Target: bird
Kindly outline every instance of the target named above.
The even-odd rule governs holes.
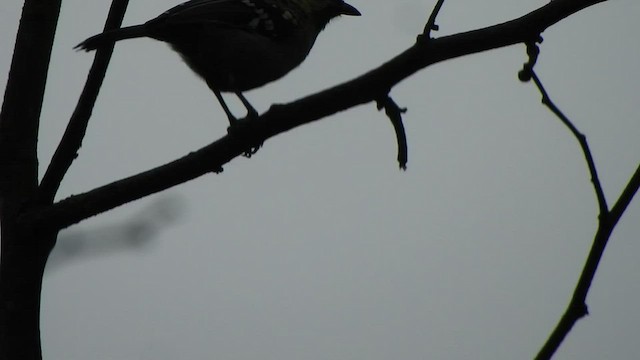
[[[109,46],[120,40],[146,37],[165,42],[182,57],[186,64],[205,81],[221,105],[232,127],[238,122],[223,99],[221,92],[234,92],[246,109],[248,118],[257,116],[257,112],[242,93],[279,79],[302,63],[309,53],[318,35],[331,20],[341,15],[360,16],[360,11],[342,0],[190,0],[172,8],[142,24],[107,31],[88,38],[76,46],[77,50],[90,51]]]

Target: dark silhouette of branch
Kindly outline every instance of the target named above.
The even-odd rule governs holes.
[[[0,258],[0,359],[17,359],[36,360],[41,358],[41,344],[39,326],[42,276],[47,256],[55,241],[55,233],[43,234],[32,228],[21,228],[16,218],[24,208],[29,206],[37,191],[38,171],[37,145],[39,123],[53,43],[61,6],[61,0],[40,1],[36,0],[26,0],[24,3],[0,116],[0,232],[1,243]]]
[[[605,214],[609,211],[607,203],[593,158],[592,154],[585,135],[581,133],[565,114],[554,104],[535,72],[532,69],[531,75],[534,82],[538,88],[542,96],[542,103],[549,108],[550,111],[559,118],[564,125],[569,129],[579,143],[583,152],[583,154],[587,163],[595,193],[597,198],[600,214]]]
[[[114,43],[97,50],[83,90],[63,136],[46,171],[39,188],[39,199],[41,203],[51,203],[66,173],[75,159],[83,141],[91,114],[109,64],[114,48]],[[113,0],[104,28],[104,31],[120,27],[128,4],[128,0]]]
[[[523,82],[527,82],[531,80],[533,76],[533,71],[534,67],[537,62],[540,51],[537,43],[543,43],[543,38],[538,34],[536,38],[529,41],[525,43],[527,51],[528,60],[523,66],[522,70],[518,74],[519,80]]]
[[[613,209],[609,211],[593,158],[586,138],[553,102],[533,69],[534,60],[529,62],[530,68],[526,65],[521,75],[521,79],[530,76],[542,95],[542,103],[567,126],[580,145],[587,163],[598,202],[600,212],[598,226],[590,252],[588,256],[569,304],[556,327],[536,356],[536,360],[550,359],[560,346],[577,321],[588,314],[588,307],[586,303],[586,298],[606,246],[614,229],[625,210],[640,187],[640,166],[639,166],[620,196]],[[537,58],[537,52],[533,50],[533,52]]]
[[[617,223],[637,192],[640,187],[640,164],[632,176],[624,190],[622,192],[618,200],[611,209],[609,213],[609,221],[613,222],[614,224]]]
[[[425,26],[422,34],[421,35],[428,39],[430,38],[431,31],[435,31],[439,30],[439,26],[436,23],[436,19],[443,5],[444,1],[445,0],[438,0]]]
[[[30,177],[29,182],[25,182],[26,178],[17,181],[18,189],[35,186],[31,178],[34,173],[37,182],[37,139],[39,122],[53,42],[59,14],[61,0],[45,4],[34,1],[25,2],[17,36],[0,115],[0,187],[0,195],[10,197],[16,192],[16,188],[10,188],[11,181],[25,173],[24,166],[29,166]]]
[[[497,25],[426,41],[418,41],[413,46],[381,66],[353,80],[285,105],[274,105],[266,112],[246,126],[245,132],[227,135],[205,147],[168,164],[61,201],[24,214],[21,221],[42,226],[60,229],[126,203],[190,180],[212,171],[219,172],[224,164],[244,153],[255,144],[259,144],[276,135],[297,127],[361,104],[376,101],[381,94],[385,94],[398,83],[427,66],[453,58],[529,41],[538,37],[546,28],[583,9],[606,0],[556,0],[519,18]]]
[[[390,120],[395,131],[398,149],[397,159],[401,170],[406,170],[408,159],[408,151],[407,138],[401,115],[406,112],[407,108],[400,108],[391,97],[387,96],[377,101],[379,111],[384,108],[387,116]]]

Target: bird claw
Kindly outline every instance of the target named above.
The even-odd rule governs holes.
[[[247,158],[251,158],[262,146],[263,142],[258,142],[254,140],[255,136],[255,126],[254,128],[255,121],[251,121],[258,118],[258,113],[250,111],[245,118],[233,121],[227,130],[228,134],[242,140],[248,140],[245,142],[251,143],[248,149],[243,152],[243,156]]]
[[[257,121],[255,120],[259,118],[259,113],[252,107],[247,107],[247,114],[245,118],[241,121]]]
[[[244,152],[243,155],[243,156],[247,158],[251,158],[254,154],[256,154],[261,147],[262,145],[262,143],[256,146],[253,146],[249,149]]]

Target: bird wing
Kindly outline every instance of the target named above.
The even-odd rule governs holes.
[[[174,24],[187,24],[213,22],[233,26],[250,22],[255,15],[244,1],[238,0],[191,0],[176,6],[168,10],[155,19]]]
[[[284,13],[282,9],[276,6],[272,0],[265,0],[258,2],[251,0],[190,0],[168,10],[152,21],[157,24],[161,23],[165,26],[197,25],[202,24],[241,29],[261,33],[266,36],[277,37],[293,29],[296,25],[296,20],[290,12]]]

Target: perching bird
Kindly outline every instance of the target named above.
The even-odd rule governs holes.
[[[241,93],[253,89],[280,78],[296,67],[306,58],[318,35],[332,19],[340,15],[361,15],[357,9],[341,0],[191,0],[170,9],[159,16],[143,24],[107,31],[89,38],[74,48],[88,51],[109,45],[120,40],[142,37],[148,37],[166,42],[179,53],[192,70],[204,79],[222,106],[233,126],[235,118],[221,96],[220,92],[235,92],[246,108],[250,117],[258,114]]]

